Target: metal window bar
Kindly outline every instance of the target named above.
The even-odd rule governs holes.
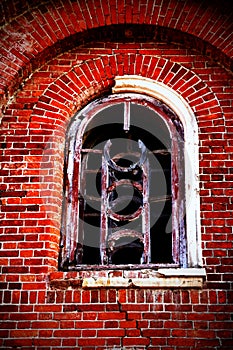
[[[114,241],[127,236],[140,240],[143,244],[143,252],[141,260],[141,264],[149,264],[150,260],[150,225],[149,190],[149,163],[147,158],[145,145],[139,140],[138,143],[141,150],[141,156],[139,161],[133,164],[128,168],[118,166],[109,155],[109,149],[111,144],[110,140],[105,144],[104,153],[102,159],[102,173],[101,216],[100,250],[101,264],[104,265],[111,263],[111,259],[109,253],[109,248],[114,249]],[[114,213],[111,209],[111,202],[109,194],[118,186],[123,184],[125,185],[130,184],[140,192],[142,196],[142,206],[138,208],[135,212],[127,215],[121,215]],[[141,216],[142,224],[142,232],[138,232],[134,230],[124,229],[122,231],[121,227],[113,232],[111,232],[111,228],[108,221],[112,218],[119,222],[132,221],[137,219]],[[115,180],[111,183],[110,178],[114,177],[114,172],[120,172],[124,173],[131,172],[137,169],[142,169],[142,186],[139,182],[134,182],[128,179]]]

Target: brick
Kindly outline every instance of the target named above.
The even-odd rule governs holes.
[[[135,328],[136,326],[136,320],[124,321],[126,320],[121,320],[120,322],[119,320],[120,327],[123,328],[127,329],[128,328]],[[107,324],[107,321],[106,322]]]
[[[134,338],[128,337],[124,337],[123,341],[123,345],[126,346],[148,346],[150,342],[150,339],[148,338],[139,338],[141,337]]]
[[[48,321],[33,321],[31,324],[31,328],[34,329],[34,328],[37,329],[44,329],[42,328],[49,329],[47,328],[51,329],[55,329],[58,328],[59,324],[59,322],[54,321],[50,321],[46,320]]]
[[[60,344],[60,339],[55,339],[53,338],[48,340],[48,338],[37,338],[33,340],[35,341],[34,342],[35,346],[43,347],[48,345],[49,344],[51,346],[55,347],[55,348],[59,346]]]
[[[80,347],[93,346],[104,346],[105,344],[105,339],[89,338],[84,339],[84,338],[82,339],[78,339],[78,344]]]
[[[118,330],[112,329],[108,329],[110,330],[97,330],[97,336],[100,337],[124,337],[125,335],[125,331],[121,329],[116,329]]]
[[[96,330],[92,330],[88,329],[86,330],[82,330],[82,336],[83,338],[88,337],[96,337],[97,332]]]
[[[108,328],[118,328],[119,326],[119,322],[117,321],[105,321],[104,325],[106,325],[103,327]]]
[[[164,345],[165,346],[167,342],[166,338],[162,338],[161,337],[157,338],[151,338],[151,344],[157,346],[155,345],[160,346]],[[171,349],[169,346],[168,349]],[[157,347],[154,348],[157,349]],[[153,350],[153,347],[152,348]]]
[[[31,337],[29,338],[37,337],[38,335],[38,331],[36,330],[13,330],[10,332],[10,336],[14,338],[26,338]]]
[[[123,312],[105,312],[103,313],[99,313],[98,315],[98,319],[101,320],[120,320],[125,319],[125,313]]]
[[[157,328],[155,329],[147,329],[143,330],[143,336],[148,337],[153,337],[159,334],[162,337],[167,338],[171,336],[171,331],[168,327],[168,329]],[[153,324],[154,326],[154,321]]]
[[[21,347],[25,346],[32,347],[33,345],[33,340],[31,339],[26,338],[20,339],[9,339],[9,337],[4,337],[7,339],[4,342],[5,346],[8,347],[18,346]]]
[[[187,346],[191,347],[195,345],[195,339],[187,338],[171,338],[169,339],[168,340],[168,345],[173,346],[180,346],[180,347],[184,346],[188,347]]]
[[[62,342],[62,346],[63,348],[67,346],[68,348],[68,346],[72,346],[75,347],[76,345],[76,338],[71,338],[67,339],[63,339]]]

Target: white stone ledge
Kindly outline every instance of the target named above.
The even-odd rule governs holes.
[[[82,284],[82,288],[104,288],[108,287],[113,288],[202,288],[205,277],[206,276],[205,269],[201,268],[189,268],[185,269],[160,269],[151,273],[151,277],[132,278],[122,277],[90,277],[84,278]]]

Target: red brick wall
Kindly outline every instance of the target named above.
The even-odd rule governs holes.
[[[2,57],[0,82],[2,107],[1,131],[0,234],[0,263],[1,267],[0,284],[0,347],[4,349],[67,349],[71,348],[102,349],[126,348],[135,349],[232,349],[232,298],[232,243],[233,239],[232,198],[233,171],[232,104],[233,99],[232,78],[232,14],[226,2],[176,1],[44,1],[22,2],[22,7],[12,0],[4,3],[1,36]],[[207,279],[202,290],[186,289],[163,290],[153,289],[83,289],[77,284],[67,288],[67,283],[54,284],[53,279],[64,278],[62,271],[57,273],[60,235],[64,144],[66,129],[74,113],[93,99],[111,91],[115,76],[127,74],[141,75],[164,83],[180,94],[189,104],[196,117],[199,127],[201,218],[203,261],[207,274]],[[65,276],[68,280],[77,276],[73,272]]]

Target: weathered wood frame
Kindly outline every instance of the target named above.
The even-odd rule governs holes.
[[[129,94],[118,94],[95,101],[89,105],[74,117],[73,122],[69,128],[66,149],[65,168],[68,170],[65,178],[65,195],[63,212],[64,212],[62,225],[61,252],[61,268],[77,268],[81,262],[83,233],[79,229],[79,202],[81,198],[79,194],[81,167],[82,137],[88,124],[97,113],[111,102],[112,103],[122,100],[129,100],[133,98],[147,105],[156,110],[166,122],[169,129],[172,141],[176,139],[177,127],[174,126],[174,118],[177,124],[182,130],[182,124],[177,116],[170,118],[170,116],[163,112],[161,106],[163,103],[145,95]],[[178,190],[180,178],[178,174],[182,174],[181,163],[179,158],[183,151],[179,153],[177,142],[173,142],[173,147],[174,156],[172,156],[172,178],[175,179],[172,184],[173,210],[173,252],[174,264],[169,266],[180,266],[187,267],[185,234],[180,232],[180,226],[184,231],[184,225],[180,225],[180,218],[184,218],[184,213],[179,212],[185,208],[185,194]],[[129,124],[129,120],[125,119],[125,128]]]

